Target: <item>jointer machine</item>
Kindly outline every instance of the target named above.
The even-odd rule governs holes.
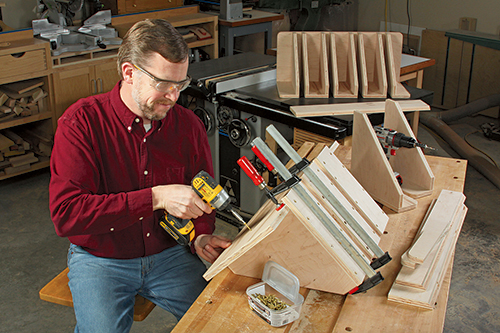
[[[250,218],[262,205],[266,200],[265,194],[257,188],[236,163],[244,155],[261,173],[267,169],[256,157],[251,148],[250,142],[257,137],[266,137],[266,127],[272,123],[289,142],[293,143],[294,127],[335,140],[341,139],[349,135],[350,126],[342,126],[343,120],[330,117],[296,118],[290,110],[290,106],[304,104],[334,103],[329,99],[306,100],[302,99],[280,99],[276,87],[276,57],[267,55],[252,53],[242,53],[240,54],[191,64],[188,73],[193,78],[190,87],[183,92],[179,102],[185,106],[196,104],[194,112],[201,118],[206,128],[213,159],[215,178],[232,198],[233,205],[243,217]],[[218,216],[228,222],[237,225],[229,216]],[[272,178],[271,172],[268,185],[273,186],[276,180]],[[285,153],[278,151],[278,156],[288,160]]]

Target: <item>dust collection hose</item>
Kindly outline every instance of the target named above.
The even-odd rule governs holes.
[[[420,112],[420,122],[434,131],[444,139],[462,158],[467,159],[471,166],[473,167],[500,189],[500,169],[495,166],[478,152],[467,144],[460,136],[447,125],[447,123],[466,117],[495,106],[500,106],[500,94],[496,94],[480,99],[459,107],[445,111],[437,112]]]

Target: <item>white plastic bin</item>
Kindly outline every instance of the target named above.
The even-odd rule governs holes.
[[[261,317],[274,327],[279,327],[290,323],[299,318],[301,307],[304,301],[303,296],[299,294],[300,283],[297,277],[287,270],[278,264],[272,261],[268,261],[265,266],[261,282],[248,287],[246,291],[250,307]],[[281,310],[273,310],[264,304],[254,296],[256,294],[264,295],[268,296],[272,294],[289,306]]]

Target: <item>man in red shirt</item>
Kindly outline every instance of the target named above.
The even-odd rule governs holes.
[[[118,70],[122,78],[111,92],[82,99],[68,108],[59,120],[51,159],[50,210],[57,234],[62,237],[68,237],[71,243],[68,255],[69,279],[77,322],[75,332],[128,332],[132,324],[135,294],[141,294],[180,319],[207,284],[202,277],[206,267],[194,252],[211,264],[229,244],[231,240],[213,235],[215,216],[210,207],[191,190],[190,181],[201,169],[213,174],[209,144],[203,124],[191,111],[176,104],[180,92],[188,86],[188,47],[181,35],[165,20],[145,20],[134,25],[124,38],[118,54]],[[182,219],[193,219],[197,236],[190,248],[180,246],[157,223],[165,211]]]

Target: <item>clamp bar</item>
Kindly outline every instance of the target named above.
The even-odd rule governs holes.
[[[371,278],[377,274],[372,267],[364,260],[362,256],[346,237],[341,232],[335,224],[331,222],[331,217],[329,217],[320,209],[318,205],[311,197],[300,183],[297,183],[294,187],[295,190],[300,199],[308,206],[318,219],[343,248],[347,253],[367,276]],[[285,180],[285,181],[293,177],[292,175],[259,136],[253,142],[265,157],[277,170]]]
[[[330,191],[326,186],[310,168],[305,168],[303,171],[304,173],[340,215],[345,221],[370,249],[377,258],[384,256],[384,253],[380,247],[373,240],[359,224],[350,213],[338,200]],[[285,152],[296,164],[301,163],[303,159],[300,156],[286,140],[276,128],[271,124],[266,129],[267,131]]]

